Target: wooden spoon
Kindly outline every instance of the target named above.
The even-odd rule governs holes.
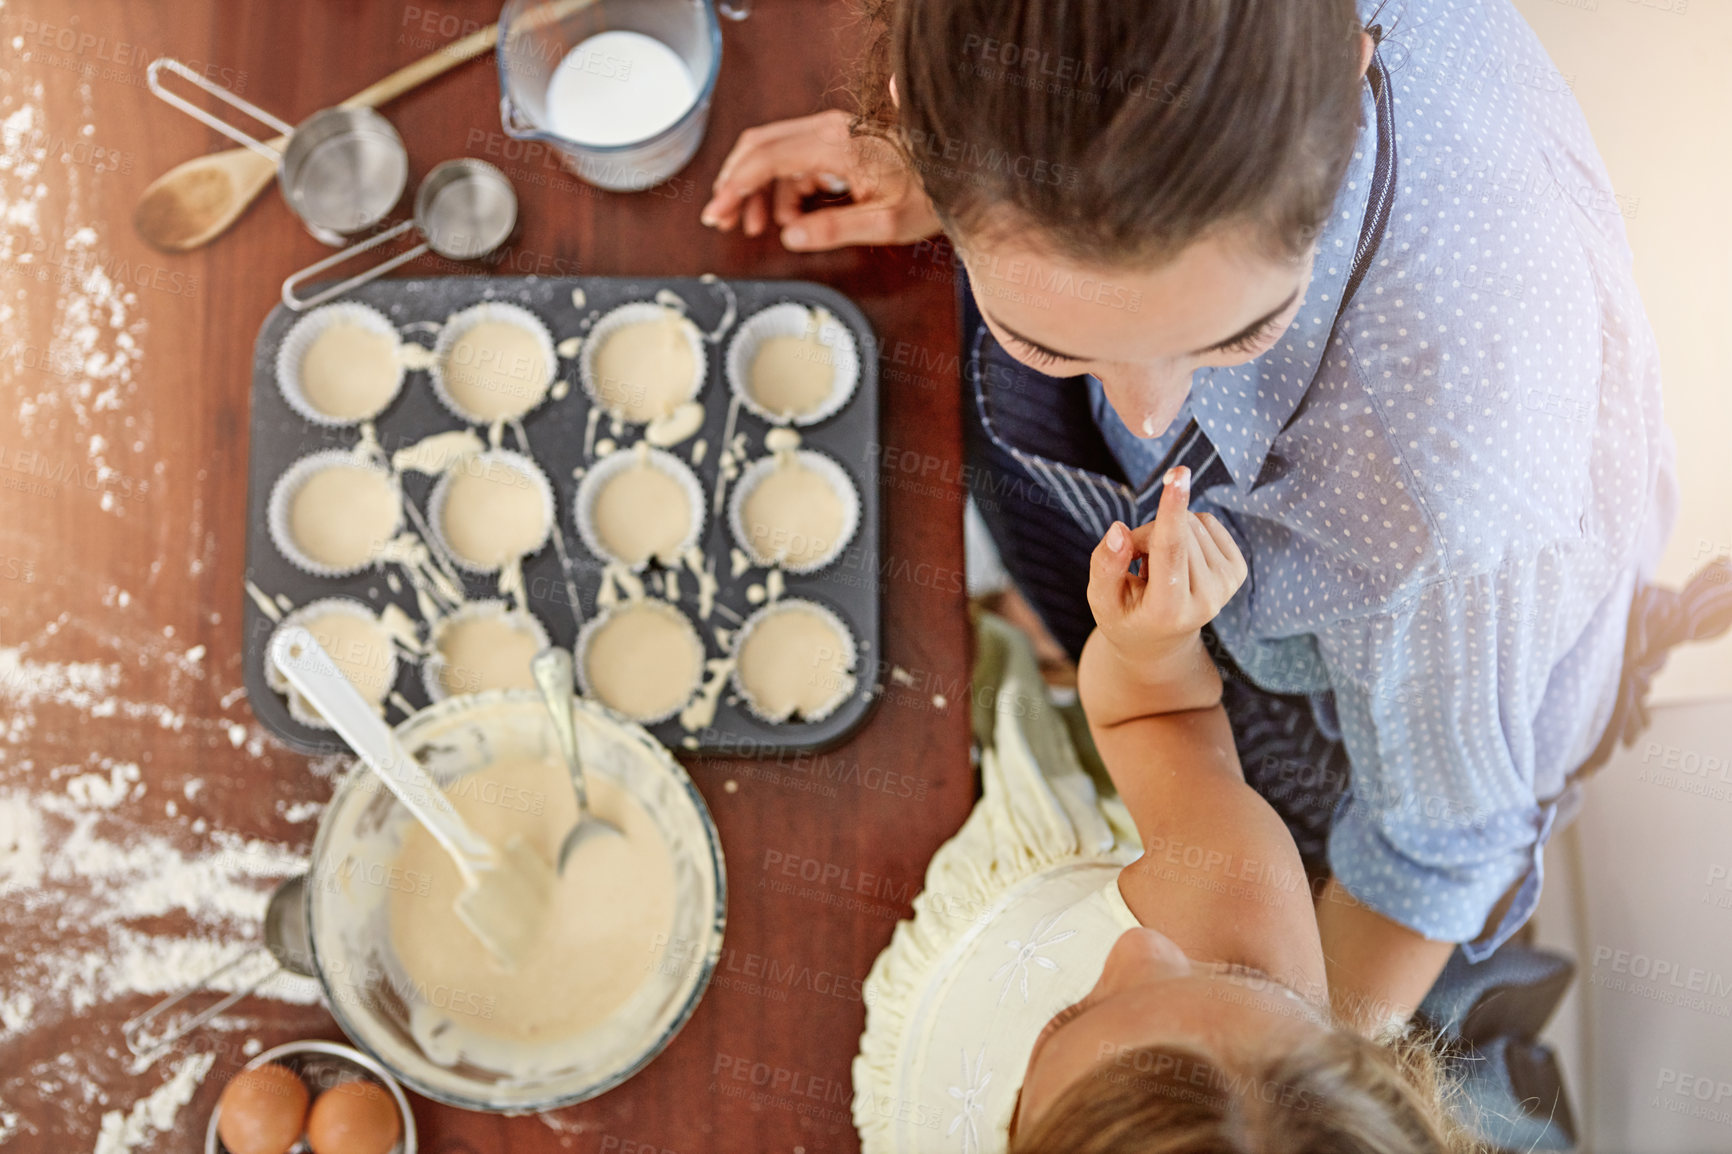
[[[178,252],[200,248],[228,229],[276,175],[276,167],[269,159],[247,147],[237,147],[185,161],[157,179],[144,192],[135,209],[133,224],[140,237],[160,250]],[[393,73],[343,102],[342,107],[377,107],[493,48],[497,34],[496,24],[474,32]],[[279,151],[286,143],[285,136],[267,142]]]

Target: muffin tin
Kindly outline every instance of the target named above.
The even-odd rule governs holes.
[[[733,755],[826,748],[843,740],[864,722],[873,704],[871,671],[880,651],[881,611],[877,581],[855,581],[858,573],[877,574],[881,532],[877,467],[879,397],[874,338],[861,310],[835,290],[808,282],[699,279],[455,277],[379,281],[344,298],[371,307],[390,321],[403,341],[429,351],[412,361],[398,394],[369,426],[386,456],[438,433],[472,429],[486,442],[490,429],[459,417],[438,395],[427,364],[448,318],[491,301],[532,313],[561,352],[550,395],[517,423],[505,423],[500,448],[529,455],[552,485],[558,537],[522,560],[526,606],[556,644],[571,647],[583,625],[598,616],[606,563],[577,532],[574,505],[583,474],[606,458],[588,450],[607,440],[622,454],[646,437],[646,425],[615,424],[580,384],[579,362],[595,322],[623,304],[678,300],[704,336],[703,422],[693,435],[667,448],[694,472],[704,492],[705,512],[698,548],[717,581],[712,614],[701,619],[699,584],[688,567],[679,568],[674,602],[697,627],[708,660],[728,657],[743,623],[762,608],[767,595],[808,600],[835,613],[851,632],[856,652],[853,692],[821,720],[772,723],[754,715],[729,677],[709,725],[689,731],[677,716],[648,728],[675,752]],[[803,449],[816,450],[839,466],[851,481],[859,508],[858,524],[839,558],[811,573],[772,572],[754,564],[737,574],[729,505],[741,473],[769,453],[765,436],[787,423],[769,420],[737,399],[726,372],[733,339],[742,325],[772,306],[791,303],[824,310],[842,326],[859,351],[857,383],[836,412],[796,427]],[[269,532],[268,502],[277,478],[308,454],[360,445],[369,425],[336,426],[311,421],[287,402],[277,383],[278,350],[299,316],[280,306],[265,320],[255,345],[249,466],[247,580],[268,598],[295,608],[328,597],[350,597],[380,612],[393,603],[429,634],[408,575],[392,560],[343,576],[313,576],[284,557]],[[308,753],[341,749],[333,735],[300,723],[265,678],[266,647],[276,623],[251,595],[244,595],[246,685],[256,717],[291,746]],[[402,653],[387,710],[390,719],[429,703],[423,657]],[[427,540],[435,476],[406,471],[400,475],[409,531]],[[455,569],[470,603],[499,597],[497,576]],[[721,478],[727,430],[745,445],[731,477]],[[635,576],[667,601],[666,574],[655,564]],[[726,482],[721,507],[715,503],[718,480]]]

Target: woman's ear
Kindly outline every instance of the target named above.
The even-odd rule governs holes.
[[[1359,34],[1361,42],[1360,46],[1361,52],[1360,74],[1363,78],[1367,74],[1376,46],[1374,39],[1369,33],[1363,31]],[[892,98],[894,102],[894,79],[891,83]]]
[[[893,107],[899,108],[899,98],[897,90],[895,78],[891,76],[888,82],[888,88]],[[1367,67],[1369,58],[1367,55]]]

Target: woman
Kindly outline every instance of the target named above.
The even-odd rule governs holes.
[[[1170,468],[1190,466],[1195,508],[1212,514],[1248,560],[1248,578],[1206,632],[1231,727],[1196,736],[1236,744],[1246,781],[1280,813],[1318,887],[1314,912],[1331,1011],[1364,1035],[1381,1037],[1405,1020],[1450,962],[1484,964],[1533,913],[1545,840],[1574,811],[1579,777],[1640,721],[1640,688],[1666,647],[1688,633],[1698,601],[1732,592],[1695,584],[1683,600],[1646,585],[1675,517],[1676,485],[1652,335],[1637,297],[1617,202],[1568,85],[1532,83],[1556,72],[1508,0],[901,0],[891,5],[863,123],[836,111],[747,131],[723,165],[704,222],[757,235],[772,226],[792,249],[925,241],[960,271],[973,494],[1018,588],[1073,657],[1089,638],[1088,557],[1112,525],[1149,521]],[[1361,1055],[1348,1082],[1387,1105]],[[1091,904],[1101,932],[1124,921],[1107,896]],[[876,1008],[862,1056],[896,1025]],[[850,204],[811,208],[807,195],[842,189]],[[937,1061],[939,1043],[925,1035],[908,1060]],[[1275,1060],[1304,1049],[1296,1036],[1275,1047]],[[1400,1149],[1384,1139],[1326,1148]]]
[[[748,131],[724,164],[705,221],[754,234],[774,222],[791,248],[914,241],[943,229],[965,273],[964,332],[975,496],[1018,587],[1073,656],[1087,638],[1086,557],[1112,521],[1145,522],[1168,466],[1192,466],[1197,507],[1217,515],[1248,557],[1250,577],[1210,630],[1246,775],[1282,811],[1312,871],[1326,877],[1317,909],[1334,1007],[1368,1031],[1413,1009],[1454,953],[1479,963],[1522,927],[1538,900],[1542,846],[1577,802],[1576,780],[1624,729],[1619,688],[1628,628],[1675,517],[1676,485],[1653,338],[1636,295],[1620,216],[1604,210],[1608,180],[1567,86],[1526,84],[1555,70],[1508,0],[1466,5],[1440,0],[906,0],[894,8],[882,59],[888,136],[859,142],[837,112]],[[841,180],[854,203],[807,212],[802,196]]]

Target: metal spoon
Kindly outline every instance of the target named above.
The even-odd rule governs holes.
[[[572,706],[575,694],[572,655],[562,648],[552,647],[539,652],[532,661],[532,673],[552,719],[576,798],[578,814],[576,822],[563,838],[556,860],[555,871],[561,874],[579,844],[595,836],[622,836],[622,831],[610,822],[591,813],[587,789],[580,762]]]
[[[123,1024],[123,1036],[131,1053],[145,1058],[169,1047],[250,994],[281,970],[304,977],[314,977],[305,906],[306,874],[285,879],[272,894],[263,917],[263,942],[207,974],[196,984],[166,998],[141,1015]],[[255,959],[264,950],[277,965],[198,1013],[165,1036],[151,1037],[144,1033],[152,1022],[191,996],[209,988],[218,979]]]

